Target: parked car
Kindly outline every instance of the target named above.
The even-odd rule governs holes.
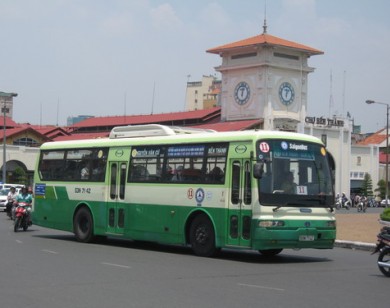
[[[387,207],[389,207],[390,205],[390,199],[387,199],[387,202],[386,204],[386,201],[386,199],[383,199],[380,204],[381,204],[381,207],[386,207],[386,205],[387,204]]]
[[[0,189],[0,210],[5,211],[6,209],[7,199],[8,193],[10,189],[8,188],[3,188],[5,189]]]
[[[7,200],[8,194],[10,190],[10,187],[6,187],[8,188],[0,188],[0,211],[5,211],[6,209]],[[16,192],[19,193],[21,189],[22,186],[18,184],[14,187],[16,187]],[[8,185],[7,183],[6,185]]]
[[[15,187],[17,190],[23,187],[23,185],[22,184],[18,184],[4,183],[0,183],[0,189],[4,189],[8,188],[8,189],[12,187]]]

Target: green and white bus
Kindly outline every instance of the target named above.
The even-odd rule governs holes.
[[[172,127],[151,124],[149,125],[116,127],[111,132],[109,138],[77,141],[49,142],[41,146],[34,177],[33,223],[40,226],[73,232],[78,241],[91,242],[97,237],[115,236],[133,240],[148,241],[168,244],[189,245],[198,256],[212,256],[221,248],[255,249],[266,255],[276,255],[286,248],[311,248],[328,249],[333,248],[336,234],[336,223],[334,215],[334,161],[319,139],[312,136],[294,133],[258,130],[231,132],[219,132]],[[283,183],[290,175],[294,177],[291,190],[284,188]]]

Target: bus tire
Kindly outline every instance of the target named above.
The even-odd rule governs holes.
[[[270,249],[266,250],[259,250],[259,251],[263,256],[270,257],[274,256],[280,253],[284,249]]]
[[[77,241],[81,242],[86,243],[92,242],[94,238],[93,225],[93,221],[92,216],[89,210],[85,207],[81,207],[76,213],[74,217],[73,225],[75,237],[76,237]]]
[[[190,243],[193,251],[196,255],[204,257],[211,257],[215,255],[218,250],[215,244],[215,231],[213,226],[209,218],[206,215],[202,214],[196,217],[192,222],[190,228]]]

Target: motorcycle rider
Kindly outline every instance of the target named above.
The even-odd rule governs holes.
[[[8,216],[11,217],[11,213],[14,202],[15,204],[16,198],[16,197],[18,194],[15,187],[11,187],[9,192],[7,196],[7,198],[6,211]]]
[[[17,204],[22,203],[26,203],[27,205],[27,206],[31,207],[32,203],[32,196],[28,191],[27,187],[25,186],[23,186],[20,193],[16,196],[16,202]],[[31,219],[30,215],[28,218],[29,224],[30,226],[31,222],[30,219]]]
[[[343,191],[342,196],[342,205],[343,207],[347,204],[345,203],[348,202],[348,199],[345,193]]]

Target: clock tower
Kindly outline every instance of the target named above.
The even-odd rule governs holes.
[[[323,54],[322,51],[291,41],[267,34],[265,25],[264,32],[256,36],[210,49],[206,52],[220,55],[223,63],[215,69],[222,74],[221,104],[222,121],[231,121],[255,119],[263,119],[263,129],[300,131],[299,123],[304,123],[307,107],[307,78],[309,73],[313,72],[314,68],[308,66],[308,60],[310,56]]]

